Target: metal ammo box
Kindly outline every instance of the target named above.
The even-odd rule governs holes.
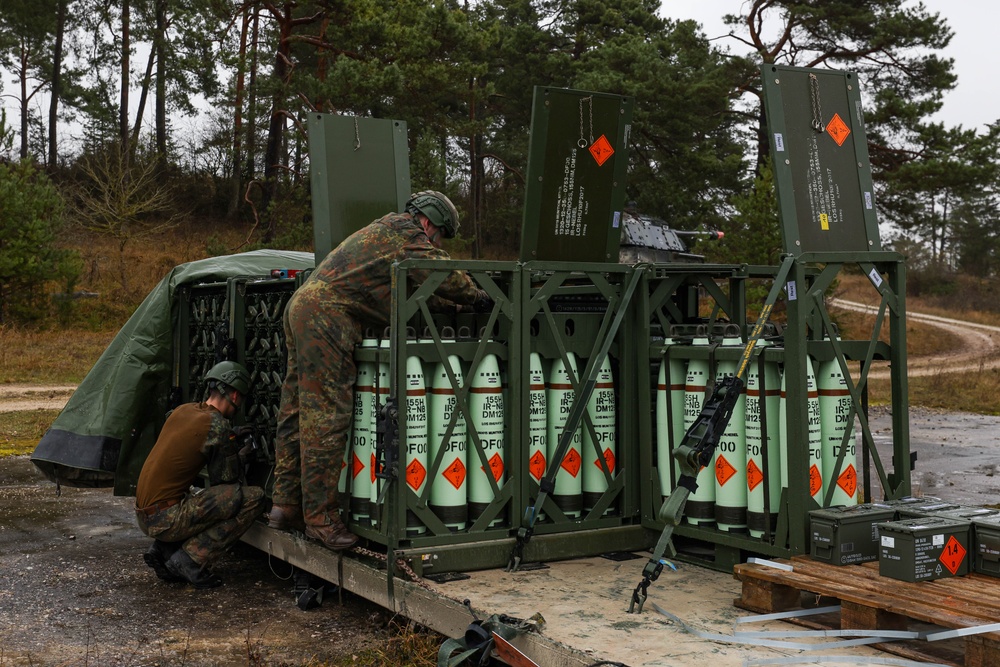
[[[840,506],[810,511],[811,554],[814,559],[837,565],[844,565],[879,560],[879,545],[877,524],[895,519],[895,509],[887,504],[879,503],[868,503],[852,506]]]
[[[904,502],[894,505],[899,520],[932,516],[936,516],[943,512],[962,509],[961,505],[942,500],[938,498],[922,498],[912,502]]]
[[[878,524],[880,538],[879,571],[881,575],[908,582],[926,581],[955,576],[962,576],[968,573],[968,555],[970,522],[941,516],[928,516]]]
[[[977,517],[972,520],[974,553],[973,562],[973,571],[1000,578],[1000,512],[987,516]]]
[[[970,506],[962,505],[955,509],[942,510],[934,512],[932,515],[968,521],[973,521],[979,519],[987,519],[993,516],[1000,515],[1000,510],[987,508],[980,506]]]

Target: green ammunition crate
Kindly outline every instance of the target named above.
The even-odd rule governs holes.
[[[1000,578],[1000,513],[996,513],[987,517],[976,518],[972,520],[974,553],[973,558],[973,571]]]
[[[923,496],[919,497],[908,496],[892,500],[883,500],[879,502],[891,506],[898,509],[900,507],[907,507],[921,503],[940,502],[941,498],[930,496]]]
[[[892,521],[895,517],[895,509],[884,503],[868,503],[852,506],[834,507],[810,511],[811,554],[814,559],[837,565],[845,565],[879,560],[879,537],[877,525],[883,522]]]
[[[950,518],[968,521],[973,521],[979,519],[987,519],[993,516],[1000,515],[1000,510],[987,508],[980,506],[971,506],[961,505],[954,509],[937,511],[932,514]]]
[[[962,506],[958,504],[936,498],[923,498],[912,502],[899,503],[898,505],[894,505],[897,511],[897,518],[900,520],[925,517],[930,516],[935,516],[943,512],[961,509]]]
[[[969,553],[970,522],[938,516],[929,516],[878,524],[880,539],[879,570],[881,575],[908,582],[927,581],[968,574]]]

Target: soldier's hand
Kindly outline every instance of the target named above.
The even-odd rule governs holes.
[[[255,463],[258,455],[258,450],[252,443],[246,445],[239,450],[238,454],[240,459],[245,465]]]
[[[472,306],[473,311],[477,313],[486,313],[492,311],[494,305],[494,301],[485,290],[479,289],[477,292],[477,296]]]
[[[253,425],[245,425],[239,427],[234,430],[234,437],[237,444],[241,447],[238,452],[240,459],[245,463],[253,463],[257,458],[259,448],[256,430]]]

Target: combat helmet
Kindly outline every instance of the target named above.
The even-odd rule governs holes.
[[[223,385],[220,388],[224,393],[227,387],[235,390],[244,396],[248,395],[250,390],[250,374],[244,366],[236,362],[230,361],[222,361],[217,363],[205,374],[205,381],[215,381],[218,385]]]
[[[414,215],[418,213],[424,214],[434,226],[441,228],[445,238],[452,238],[456,236],[459,228],[459,217],[457,209],[447,196],[437,191],[426,190],[412,194],[405,207],[406,212]]]

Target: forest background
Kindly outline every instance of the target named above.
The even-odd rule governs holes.
[[[996,310],[992,281],[998,268],[997,169],[1000,129],[951,127],[932,119],[956,81],[953,62],[939,55],[953,36],[945,18],[910,0],[796,2],[759,0],[731,3],[730,36],[753,54],[739,57],[708,40],[697,23],[663,18],[657,0],[296,0],[5,0],[0,17],[0,93],[19,113],[0,116],[0,333],[53,330],[116,331],[160,276],[180,261],[262,247],[311,249],[306,114],[314,111],[406,120],[413,187],[446,191],[461,209],[464,235],[449,249],[458,256],[497,259],[515,258],[519,242],[533,85],[565,87],[629,95],[635,102],[627,198],[678,230],[724,230],[726,241],[697,248],[713,261],[774,264],[781,250],[758,77],[761,63],[848,69],[859,74],[879,213],[886,242],[908,256],[910,293],[938,296],[977,310]]]
[[[781,247],[761,101],[759,68],[762,63],[847,69],[859,75],[883,241],[907,255],[909,308],[1000,326],[995,280],[1000,264],[998,201],[1000,130],[996,124],[972,130],[932,120],[956,82],[953,62],[939,55],[953,37],[946,20],[913,0],[732,0],[727,26],[751,56],[734,55],[708,40],[698,23],[663,18],[655,0],[0,0],[0,99],[17,114],[0,113],[0,387],[16,398],[26,383],[58,398],[70,394],[149,290],[175,265],[189,260],[264,247],[312,250],[306,115],[313,111],[406,120],[413,188],[444,190],[461,209],[464,235],[448,248],[455,256],[512,260],[519,244],[533,86],[555,86],[628,95],[635,102],[627,199],[679,230],[722,230],[724,241],[695,247],[711,261],[774,265]],[[997,413],[1000,373],[985,367],[979,373],[921,376],[910,380],[911,403]],[[59,411],[33,409],[0,414],[0,456],[30,452]],[[953,345],[949,337],[916,326],[906,332],[912,354],[932,355]],[[863,277],[853,276],[845,296],[857,300],[869,287]],[[888,395],[888,382],[875,380],[872,391]]]

